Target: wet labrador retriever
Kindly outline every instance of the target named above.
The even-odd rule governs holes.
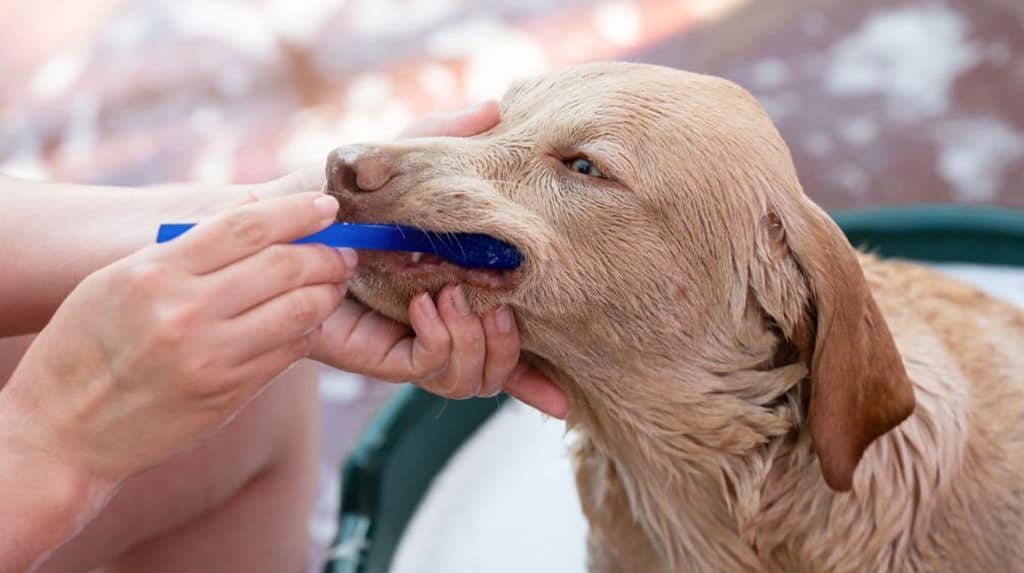
[[[1024,565],[1024,312],[917,265],[879,260],[856,252],[830,218],[803,193],[787,147],[762,109],[746,91],[723,79],[639,64],[595,64],[563,70],[513,86],[502,101],[503,122],[488,132],[469,139],[437,138],[339,148],[329,157],[327,191],[341,200],[343,220],[410,224],[439,232],[483,232],[514,244],[526,258],[520,269],[504,272],[462,270],[429,255],[367,253],[351,288],[355,296],[389,316],[405,321],[410,297],[461,282],[475,310],[511,304],[519,320],[525,354],[572,396],[568,423],[581,435],[576,454],[578,490],[589,525],[589,569],[596,572],[883,571],[1004,571]]]

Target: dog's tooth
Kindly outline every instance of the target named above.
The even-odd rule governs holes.
[[[410,261],[415,264],[419,262],[423,255],[423,253],[421,252],[414,252],[410,254]]]

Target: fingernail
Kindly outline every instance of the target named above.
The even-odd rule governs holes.
[[[458,284],[452,291],[451,295],[453,304],[457,313],[461,316],[468,316],[471,312],[469,304],[462,287]]]
[[[350,269],[355,269],[358,263],[358,256],[355,250],[350,248],[337,248],[343,260],[346,267]]]
[[[426,318],[433,321],[438,319],[438,313],[428,293],[420,294],[417,303],[421,309]]]
[[[507,306],[501,306],[495,313],[495,321],[498,331],[506,334],[512,331],[514,321],[511,309]]]
[[[483,398],[491,398],[497,396],[504,390],[500,387],[487,391],[482,389],[476,397]]]
[[[464,109],[461,113],[469,115],[477,113],[483,110],[487,106],[491,104],[490,100],[486,100],[477,102]]]
[[[314,207],[326,218],[334,218],[339,210],[340,206],[337,199],[329,195],[322,195],[314,200]]]

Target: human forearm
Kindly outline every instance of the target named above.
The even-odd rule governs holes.
[[[219,187],[181,186],[141,189],[28,182],[0,175],[0,203],[3,207],[5,224],[0,227],[0,255],[4,268],[0,275],[0,337],[34,332],[40,330],[63,299],[85,276],[152,242],[159,222],[196,216],[209,211],[216,211],[243,200],[248,192],[242,187]]]

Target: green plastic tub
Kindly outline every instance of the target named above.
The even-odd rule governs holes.
[[[499,408],[503,400],[487,399],[453,401],[433,396],[410,385],[401,389],[383,408],[365,430],[347,460],[343,472],[339,524],[334,557],[325,567],[325,573],[387,573],[405,528],[434,478],[453,454],[472,433]],[[840,212],[833,215],[853,245],[881,255],[933,262],[955,262],[1024,267],[1024,211],[984,207],[948,206],[921,206]]]

